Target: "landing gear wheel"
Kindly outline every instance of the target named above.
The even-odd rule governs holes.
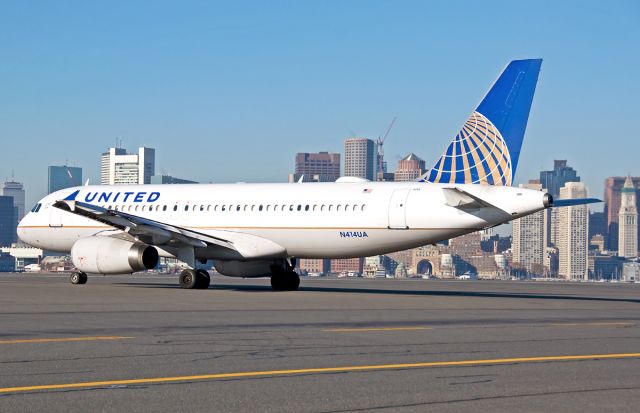
[[[197,288],[197,283],[198,277],[196,271],[191,269],[186,269],[181,272],[179,279],[179,283],[181,288],[188,289],[193,289]]]
[[[210,277],[209,273],[205,270],[199,269],[200,270],[196,270],[196,278],[197,276],[196,287],[198,289],[208,289],[208,288],[210,284]]]
[[[272,275],[271,280],[272,289],[276,291],[294,291],[298,289],[300,282],[298,274],[293,271],[288,271],[284,273]]]
[[[70,276],[70,282],[75,285],[79,285],[86,284],[86,283],[88,279],[87,274],[83,272],[79,272],[77,273],[72,273]]]

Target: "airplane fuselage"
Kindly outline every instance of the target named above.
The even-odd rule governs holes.
[[[76,200],[206,234],[221,231],[254,235],[271,241],[283,247],[284,257],[313,258],[341,258],[377,255],[424,245],[496,225],[545,208],[543,192],[519,188],[484,185],[455,185],[414,182],[346,182],[342,183],[153,185],[89,186],[66,189],[49,195],[42,200],[37,212],[28,213],[17,230],[20,238],[31,245],[54,251],[69,252],[77,239],[114,232],[114,227],[53,207],[53,203],[79,189]],[[442,188],[460,188],[485,200],[497,208],[461,209],[448,204]],[[196,248],[196,258],[225,259],[216,249]]]

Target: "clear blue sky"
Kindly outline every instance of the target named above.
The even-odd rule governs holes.
[[[25,183],[30,204],[46,192],[47,165],[64,163],[84,167],[85,175],[97,183],[100,153],[120,138],[129,150],[141,145],[156,147],[158,171],[205,182],[285,181],[297,151],[342,151],[344,138],[352,134],[374,138],[383,132],[393,116],[399,117],[386,145],[386,157],[392,167],[401,156],[413,151],[432,165],[503,67],[512,59],[542,57],[544,62],[515,181],[522,182],[551,167],[553,159],[565,158],[580,172],[594,196],[601,196],[605,176],[640,173],[638,124],[640,85],[640,3],[636,1],[465,2],[353,1],[318,2],[102,1],[2,1],[0,5],[0,178],[14,176]]]

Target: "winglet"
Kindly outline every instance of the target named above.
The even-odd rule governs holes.
[[[64,201],[75,201],[78,194],[79,194],[80,190],[77,190],[75,191],[65,198],[64,197]]]

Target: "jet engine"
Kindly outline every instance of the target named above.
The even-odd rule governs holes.
[[[131,273],[156,267],[159,257],[157,249],[147,244],[135,243],[116,238],[97,236],[78,239],[73,245],[71,251],[72,262],[79,271],[90,273],[113,274]]]

